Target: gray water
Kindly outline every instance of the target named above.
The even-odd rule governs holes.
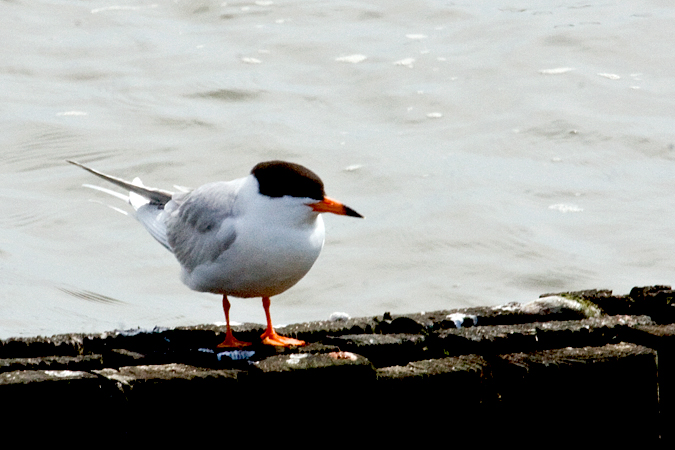
[[[633,285],[671,284],[674,272],[675,120],[675,5],[669,1],[620,2],[492,1],[202,1],[37,1],[0,2],[1,181],[0,190],[0,337],[222,322],[220,297],[191,291],[180,283],[178,263],[133,220],[106,206],[126,207],[115,199],[80,185],[101,182],[63,160],[75,159],[124,178],[140,176],[147,185],[170,189],[245,176],[258,161],[281,158],[304,164],[322,176],[329,194],[367,216],[366,220],[326,216],[327,241],[318,263],[298,285],[272,300],[273,318],[277,324],[325,319],[336,310],[354,316],[414,312],[532,300],[543,293],[603,287],[626,294]],[[232,318],[238,322],[265,322],[259,299],[233,300]]]

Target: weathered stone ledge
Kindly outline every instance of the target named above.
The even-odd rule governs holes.
[[[406,416],[406,427],[428,427],[430,418],[449,420],[466,434],[487,425],[498,436],[516,424],[525,425],[527,437],[555,437],[555,442],[582,437],[584,443],[672,443],[675,414],[675,292],[668,286],[634,288],[629,295],[616,296],[606,289],[547,295],[532,303],[402,315],[297,324],[278,331],[308,341],[307,347],[284,349],[255,345],[242,351],[223,351],[215,346],[223,340],[224,328],[210,325],[181,328],[7,339],[0,342],[0,394],[4,404],[20,409],[54,407],[80,411],[96,411],[109,421],[124,418],[130,411],[165,410],[194,419],[207,417],[215,405],[226,404],[244,418],[256,413],[259,398],[309,422],[346,420],[335,406],[338,401],[361,402],[373,416],[391,413]],[[236,328],[238,338],[254,341],[264,331],[261,325],[248,324]],[[343,414],[355,415],[354,402]],[[320,414],[314,413],[317,402],[323,405]]]

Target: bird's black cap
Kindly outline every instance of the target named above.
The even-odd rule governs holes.
[[[310,198],[318,200],[322,200],[325,196],[324,186],[322,180],[312,171],[301,165],[293,163],[276,160],[274,161],[262,162],[258,164],[252,169],[251,173],[258,180],[260,193],[270,197],[276,197],[291,196],[301,198]]]

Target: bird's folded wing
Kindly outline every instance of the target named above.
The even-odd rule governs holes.
[[[236,238],[235,222],[233,207],[236,196],[236,186],[230,182],[219,182],[205,185],[187,194],[177,194],[172,202],[166,207],[165,216],[167,241],[182,266],[189,271],[202,264],[214,261],[229,248]]]

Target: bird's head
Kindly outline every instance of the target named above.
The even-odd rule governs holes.
[[[301,165],[293,163],[275,160],[259,163],[252,169],[251,173],[258,181],[260,194],[275,198],[287,196],[310,199],[306,204],[314,211],[320,213],[330,213],[360,218],[364,217],[354,210],[339,202],[326,196],[323,182],[315,173]]]

